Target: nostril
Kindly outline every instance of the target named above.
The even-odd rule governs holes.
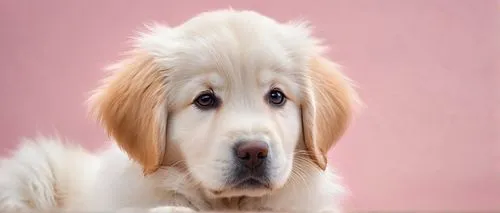
[[[250,158],[250,153],[246,152],[243,152],[239,154],[238,157],[243,160],[249,160]]]
[[[267,149],[265,150],[263,150],[257,154],[257,156],[259,159],[263,159],[267,157],[268,152]]]

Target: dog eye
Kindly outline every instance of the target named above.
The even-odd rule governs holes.
[[[273,89],[268,93],[267,97],[269,104],[273,105],[274,106],[280,106],[284,105],[286,101],[286,97],[282,91],[278,89]]]
[[[205,92],[196,97],[193,103],[194,105],[200,109],[205,110],[213,109],[218,107],[219,103],[219,101],[217,97],[211,92]]]

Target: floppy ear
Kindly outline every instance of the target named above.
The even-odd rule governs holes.
[[[332,146],[337,142],[344,133],[352,116],[353,105],[357,100],[357,95],[351,84],[350,80],[339,71],[336,64],[323,57],[316,57],[311,60],[309,64],[308,77],[304,98],[301,108],[302,112],[303,132],[304,142],[309,154],[315,163],[322,169],[326,169],[327,161],[327,153]]]
[[[135,51],[131,53],[126,59],[110,68],[112,72],[110,76],[104,80],[103,85],[94,92],[90,99],[91,111],[97,118],[111,136],[115,139],[117,144],[134,160],[142,165],[144,174],[150,174],[158,169],[163,157],[166,140],[166,127],[167,111],[166,106],[164,70],[157,66],[152,57],[145,53]]]

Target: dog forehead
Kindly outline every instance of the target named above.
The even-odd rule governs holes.
[[[156,62],[165,70],[170,70],[165,73],[170,82],[176,82],[170,86],[175,85],[181,87],[201,85],[208,86],[206,77],[197,78],[208,73],[217,73],[224,87],[239,88],[249,88],[254,87],[253,83],[264,84],[269,82],[262,82],[270,79],[268,73],[277,73],[280,80],[288,80],[289,85],[301,85],[310,59],[322,51],[318,41],[311,37],[308,26],[299,22],[280,23],[272,19],[254,12],[244,11],[234,11],[228,10],[203,13],[176,27],[169,27],[162,25],[151,25],[148,32],[141,33],[137,40],[137,47],[155,58]],[[195,85],[194,78],[198,79]]]
[[[299,60],[306,55],[300,55],[300,49],[296,48],[288,43],[290,39],[286,39],[288,35],[282,32],[279,28],[283,28],[279,23],[266,23],[275,27],[266,26],[259,21],[246,20],[237,20],[217,21],[205,23],[202,21],[199,23],[187,25],[185,30],[184,27],[178,28],[182,35],[182,41],[185,45],[176,50],[182,54],[177,55],[184,58],[180,61],[187,61],[191,58],[197,60],[180,66],[185,67],[193,65],[195,70],[199,70],[201,65],[206,69],[222,71],[235,70],[241,70],[248,72],[253,70],[272,69],[279,69],[290,70],[297,63],[304,62]]]
[[[273,69],[290,70],[297,67],[305,67],[309,58],[316,50],[316,40],[309,37],[309,30],[307,26],[302,24],[281,23],[255,12],[247,11],[222,10],[203,13],[174,28],[159,25],[149,26],[149,32],[142,33],[138,40],[138,46],[153,56],[167,68],[181,69],[185,72],[215,70],[223,71],[244,69],[251,70]]]

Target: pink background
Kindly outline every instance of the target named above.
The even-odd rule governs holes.
[[[19,137],[55,133],[85,144],[89,148],[100,146],[105,138],[101,129],[87,117],[84,102],[88,91],[92,89],[103,74],[101,68],[117,59],[121,51],[125,50],[127,38],[144,23],[153,20],[164,21],[174,25],[202,11],[228,7],[254,9],[281,20],[302,16],[310,20],[317,27],[317,35],[326,39],[332,48],[331,57],[345,67],[345,72],[358,82],[361,94],[367,106],[341,143],[331,153],[332,159],[353,193],[347,202],[350,209],[362,211],[375,210],[404,210],[467,211],[500,210],[500,73],[498,65],[499,0],[406,0],[350,1],[346,0],[300,1],[196,1],[192,0],[139,2],[119,0],[97,1],[67,1],[63,0],[41,1],[4,0],[0,2],[0,125],[2,153],[15,146]]]

